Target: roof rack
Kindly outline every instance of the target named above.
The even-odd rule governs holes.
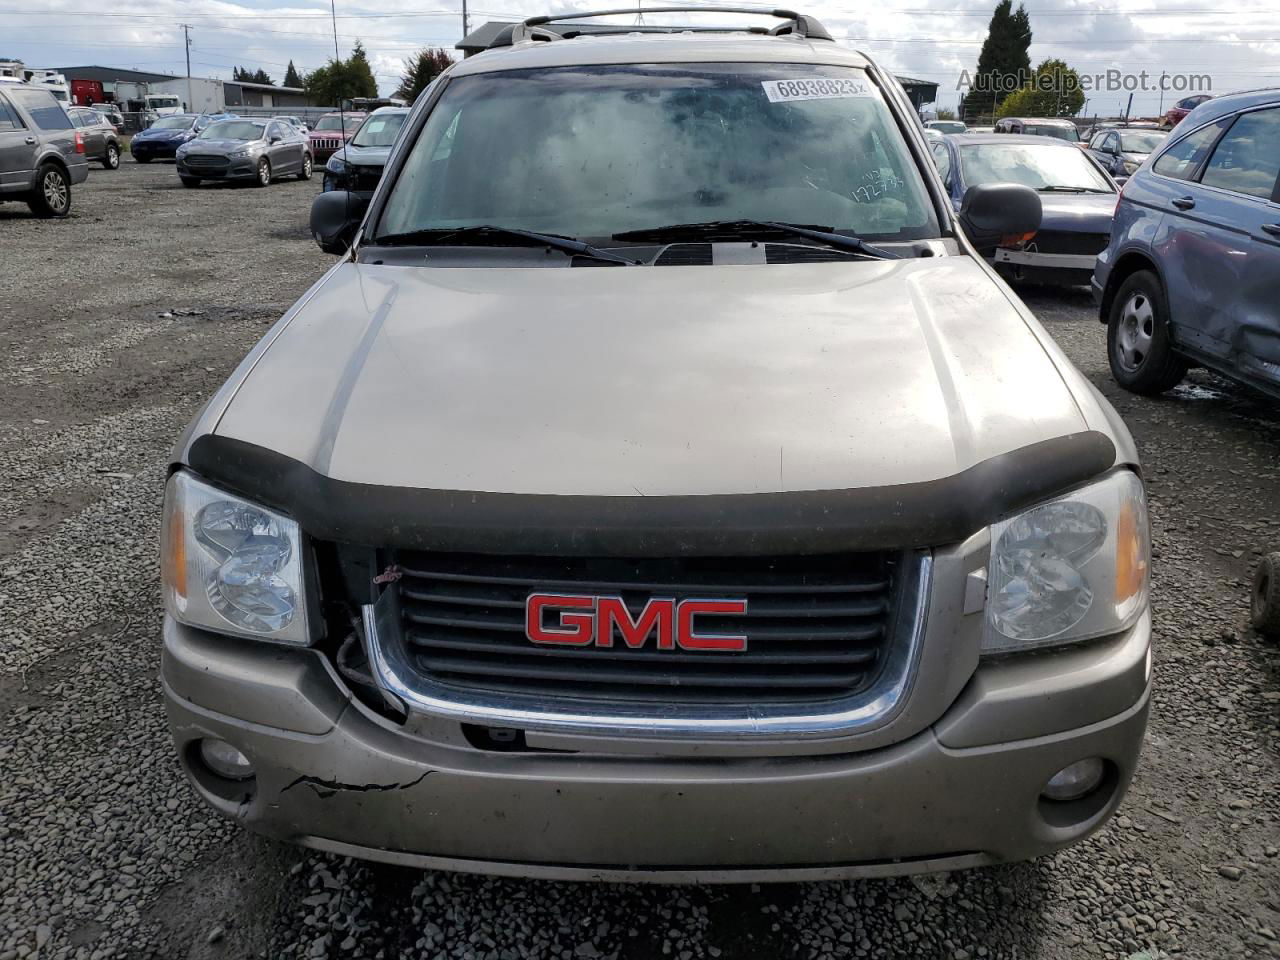
[[[766,10],[748,7],[681,5],[669,5],[639,9],[635,7],[539,16],[529,18],[503,31],[490,43],[490,47],[505,46],[526,41],[552,41],[574,37],[586,32],[573,30],[571,25],[547,28],[552,24],[562,21],[577,21],[581,19],[607,16],[682,12],[743,14],[769,16],[787,21],[771,29],[732,27],[657,27],[647,26],[619,27],[615,30],[591,30],[592,35],[619,33],[726,32],[766,33],[770,35],[792,35],[809,39],[833,40],[831,35],[817,19],[785,9]]]

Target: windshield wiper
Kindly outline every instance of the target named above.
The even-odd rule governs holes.
[[[827,227],[748,219],[681,224],[625,232],[612,235],[614,240],[661,242],[665,240],[700,239],[710,240],[719,237],[731,237],[737,239],[753,236],[759,237],[775,233],[808,238],[828,246],[878,259],[901,259],[900,255],[868,243],[856,237],[832,232]]]
[[[1060,193],[1110,193],[1111,191],[1099,188],[1079,187],[1054,185],[1037,188],[1037,192]]]
[[[399,246],[412,245],[452,245],[453,240],[462,240],[475,245],[502,245],[502,239],[520,238],[568,253],[612,263],[631,266],[640,265],[639,261],[629,259],[578,240],[560,235],[542,233],[515,228],[490,225],[478,225],[465,227],[425,229],[381,236],[371,241],[373,245]]]

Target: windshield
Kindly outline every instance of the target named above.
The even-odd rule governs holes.
[[[1027,143],[987,143],[960,147],[960,154],[965,183],[970,186],[998,182],[1011,182],[1025,185],[1038,190],[1055,189],[1074,189],[1112,193],[1111,185],[1080,150],[1048,145],[1041,146]]]
[[[168,108],[178,106],[179,102],[177,97],[157,97],[154,96],[146,98],[148,103],[152,108]]]
[[[937,236],[937,228],[919,172],[883,99],[861,69],[833,66],[752,63],[725,64],[604,65],[508,71],[459,78],[449,83],[419,136],[390,195],[377,232],[381,236],[434,229],[492,224],[583,238],[609,238],[618,233],[695,222],[748,219],[812,224],[884,240]]]
[[[1167,132],[1151,131],[1142,132],[1128,132],[1120,134],[1121,148],[1122,152],[1142,154],[1151,154],[1168,136]]]
[[[362,125],[352,141],[353,145],[360,147],[388,147],[392,146],[407,117],[407,113],[398,112],[372,116]]]
[[[1080,138],[1079,133],[1074,125],[1047,125],[1027,124],[1022,131],[1026,134],[1052,137],[1073,142],[1079,142]]]
[[[211,124],[200,133],[199,139],[210,140],[228,140],[251,141],[261,139],[264,131],[264,124],[240,120],[222,121]]]
[[[963,122],[957,121],[932,121],[929,125],[930,128],[944,134],[958,134],[966,132],[967,127]]]
[[[191,117],[171,116],[157,119],[151,126],[152,129],[184,129],[190,126],[192,122]]]

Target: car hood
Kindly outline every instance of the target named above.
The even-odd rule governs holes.
[[[361,147],[349,143],[336,153],[339,157],[354,165],[384,167],[387,161],[392,148],[388,146],[370,147]]]
[[[224,155],[233,152],[260,147],[261,141],[217,140],[198,140],[189,143],[187,149],[188,154],[197,153]]]
[[[995,455],[1087,428],[1060,370],[999,284],[966,256],[903,261],[797,265],[576,269],[434,268],[341,264],[244,364],[221,417],[209,431],[293,458],[332,479],[398,487],[517,493],[635,496],[818,490],[879,486],[947,477]]]
[[[1049,194],[1041,193],[1042,215],[1041,229],[1095,233],[1110,233],[1112,220],[1117,200],[1117,194]]]
[[[188,132],[184,129],[157,129],[148,128],[135,135],[135,139],[176,139],[184,136]]]

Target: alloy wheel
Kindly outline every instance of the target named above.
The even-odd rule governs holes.
[[[65,210],[69,203],[69,190],[66,181],[58,171],[50,170],[46,174],[42,182],[42,191],[47,204],[53,211],[60,212]]]
[[[264,159],[259,162],[258,169],[258,178],[260,183],[265,186],[269,184],[270,180],[270,168],[267,160]]]
[[[1141,368],[1152,349],[1156,321],[1151,299],[1143,291],[1135,291],[1123,306],[1117,331],[1116,344],[1120,364],[1126,371],[1135,372]]]

